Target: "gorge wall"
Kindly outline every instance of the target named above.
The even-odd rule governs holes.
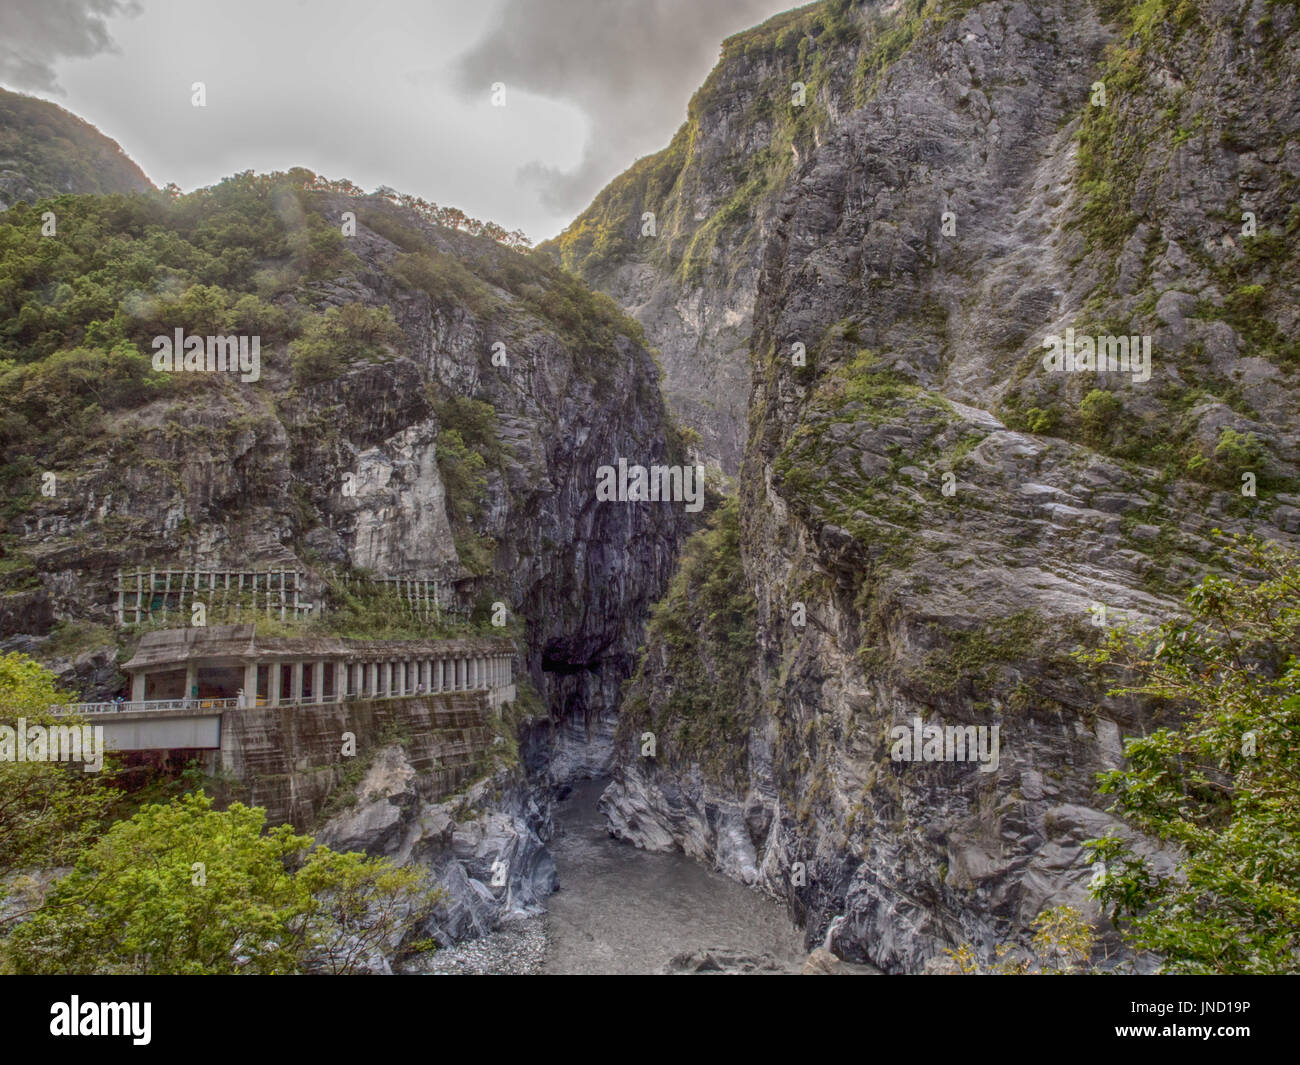
[[[1292,540],[1300,525],[1295,402],[1300,153],[1295,5],[1245,0],[1160,0],[1131,4],[818,3],[731,39],[672,146],[618,178],[550,249],[637,315],[664,356],[670,400],[715,456],[736,438],[738,420],[705,401],[720,375],[752,380],[736,501],[696,538],[655,620],[620,723],[620,766],[602,804],[615,831],[642,847],[678,847],[786,900],[813,943],[896,972],[920,972],[954,945],[1028,944],[1034,915],[1062,901],[1090,910],[1085,840],[1129,831],[1106,813],[1095,773],[1119,763],[1123,737],[1151,727],[1151,709],[1115,697],[1070,655],[1119,622],[1141,627],[1176,611],[1179,595],[1213,564],[1216,528]],[[1001,728],[998,766],[893,761],[889,729],[914,721]],[[1151,370],[1054,372],[1043,363],[1045,337],[1077,334],[1151,338]],[[639,236],[645,211],[659,218],[658,238]]]
[[[302,570],[349,636],[401,621],[403,605],[358,599],[356,576],[433,578],[450,573],[468,593],[469,630],[514,638],[522,693],[499,729],[464,720],[465,709],[404,700],[399,721],[388,704],[353,703],[346,711],[359,741],[355,762],[338,758],[343,709],[244,710],[228,731],[229,796],[268,806],[273,818],[315,828],[322,842],[428,865],[442,884],[446,902],[428,931],[443,943],[489,930],[505,916],[536,912],[556,881],[547,851],[549,784],[611,768],[617,691],[632,671],[647,609],[664,592],[688,518],[680,507],[601,504],[594,493],[602,465],[679,463],[685,455],[658,388],[659,373],[637,325],[543,257],[429,218],[427,210],[298,171],[258,177],[245,173],[189,196],[67,195],[35,205],[17,201],[0,215],[5,270],[0,439],[5,507],[0,546],[0,649],[23,651],[51,665],[74,697],[101,699],[120,691],[132,633],[114,628],[115,573],[140,567]],[[261,342],[258,374],[167,372],[151,366],[151,339],[180,325],[188,335],[257,335]],[[41,244],[41,210],[50,205],[58,216],[58,237]]]
[[[250,384],[228,375],[181,375],[87,414],[87,430],[57,436],[52,402],[24,397],[6,452],[31,471],[4,540],[6,645],[61,662],[65,680],[88,698],[113,692],[111,612],[116,569],[162,563],[214,568],[280,566],[323,572],[364,571],[386,576],[432,576],[450,569],[472,579],[477,621],[501,603],[544,709],[534,727],[555,740],[530,748],[533,762],[557,753],[560,775],[609,757],[614,692],[631,670],[644,612],[665,586],[686,519],[679,508],[603,505],[595,500],[598,467],[618,462],[663,463],[681,449],[657,388],[657,371],[634,324],[540,257],[430,223],[379,197],[365,199],[234,180],[210,194],[210,227],[247,213],[301,242],[310,233],[335,249],[318,269],[268,259],[264,268],[292,272],[270,301],[193,285],[181,304],[192,333],[218,329],[263,333],[261,380]],[[123,200],[123,241],[168,222],[166,208]],[[348,356],[337,365],[310,362],[333,329]],[[136,282],[132,305],[145,321],[167,311],[159,294],[146,299]],[[346,211],[360,216],[355,237],[325,242]],[[70,209],[64,225],[69,243],[88,240]],[[33,492],[43,471],[55,474],[56,495]],[[24,207],[4,216],[17,228]]]

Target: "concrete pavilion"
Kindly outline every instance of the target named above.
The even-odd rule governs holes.
[[[513,671],[515,648],[509,639],[493,637],[444,640],[360,640],[337,637],[259,637],[253,624],[158,630],[144,634],[134,656],[121,668],[131,676],[131,703],[136,704],[168,700],[232,700],[243,691],[243,705],[250,707],[345,701],[351,698],[380,698],[435,692],[488,689],[494,708],[515,698]]]

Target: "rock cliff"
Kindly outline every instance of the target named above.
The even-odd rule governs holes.
[[[475,617],[486,620],[495,602],[522,625],[524,667],[553,717],[538,722],[549,738],[531,757],[557,752],[580,766],[602,761],[586,737],[611,734],[614,694],[631,669],[644,612],[666,584],[686,517],[680,507],[597,502],[597,468],[618,462],[663,463],[681,450],[657,387],[658,373],[634,325],[540,257],[514,252],[488,239],[431,225],[386,201],[321,193],[306,205],[289,190],[265,188],[286,229],[323,228],[352,211],[360,220],[341,257],[278,295],[276,309],[314,321],[338,308],[383,311],[397,327],[382,345],[355,346],[344,365],[308,374],[292,332],[264,338],[259,382],[212,374],[165,382],[161,395],[95,412],[83,446],[65,455],[53,433],[22,458],[33,472],[8,532],[5,610],[12,644],[52,657],[65,646],[82,654],[83,680],[96,675],[94,653],[111,618],[113,577],[118,567],[139,565],[340,567],[391,576],[473,575]],[[53,496],[32,491],[45,471],[55,476]],[[63,642],[39,640],[60,621]],[[226,326],[256,325],[229,311]],[[49,412],[24,408],[30,426]]]
[[[0,546],[0,641],[59,667],[63,682],[84,698],[109,697],[122,687],[115,665],[131,638],[114,627],[114,576],[121,567],[299,568],[332,607],[344,605],[357,576],[456,578],[472,626],[517,640],[526,695],[511,711],[508,757],[456,801],[429,787],[449,774],[456,789],[484,774],[461,759],[440,775],[429,772],[430,749],[459,757],[483,738],[445,729],[372,765],[355,811],[337,816],[325,839],[428,864],[442,877],[449,901],[430,932],[445,943],[536,907],[554,881],[545,847],[547,782],[611,768],[616,694],[632,670],[645,615],[666,586],[688,518],[681,506],[597,501],[598,469],[619,463],[651,465],[684,461],[680,436],[667,417],[655,366],[637,325],[542,256],[438,224],[388,196],[367,196],[296,170],[288,175],[240,176],[189,197],[80,197],[60,200],[58,237],[40,245],[40,206],[17,205],[0,217],[17,278],[7,343],[17,354],[0,375],[7,410],[0,436],[7,506]],[[285,819],[309,822],[338,781],[339,758],[320,760],[310,720],[253,720],[245,721],[253,789]],[[256,334],[261,342],[258,373],[174,373],[150,365],[151,336]],[[85,304],[62,297],[46,304],[39,257],[51,248],[68,283],[94,268],[100,286]],[[493,886],[494,862],[509,870],[505,884]]]
[[[620,730],[621,767],[602,803],[616,832],[646,848],[679,847],[787,900],[814,943],[894,972],[919,972],[948,945],[1027,942],[1033,916],[1060,901],[1087,907],[1085,840],[1115,829],[1094,776],[1120,759],[1123,737],[1151,726],[1149,709],[1109,696],[1069,654],[1118,622],[1142,626],[1177,609],[1177,595],[1214,563],[1214,528],[1291,539],[1297,528],[1294,324],[1300,309],[1295,253],[1297,14],[1294,5],[1207,0],[1116,5],[992,3],[819,4],[732,40],[693,108],[672,177],[642,183],[682,225],[695,212],[688,190],[758,186],[718,232],[716,262],[738,269],[736,285],[708,298],[747,316],[750,400],[736,511],[699,537],[655,618]],[[662,239],[584,266],[642,320],[660,349],[700,350],[737,367],[736,347],[685,316],[647,313],[644,292],[689,292]],[[890,729],[915,721],[1001,729],[998,765],[894,760]],[[1045,340],[1072,335],[1150,343],[1151,365],[1052,367]],[[642,161],[558,242],[572,257],[594,214],[613,218],[614,193],[654,166]],[[791,82],[806,87],[803,107],[792,104]]]

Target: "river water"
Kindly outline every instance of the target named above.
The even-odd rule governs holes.
[[[610,837],[596,805],[607,781],[582,781],[554,808],[556,832],[550,846],[559,874],[560,890],[550,896],[545,924],[547,942],[540,971],[558,974],[630,974],[662,972],[676,955],[707,951],[721,959],[752,958],[758,971],[797,972],[807,955],[801,936],[780,904],[752,889],[726,878],[679,852],[649,853]]]
[[[548,898],[546,915],[506,923],[495,933],[436,951],[426,972],[449,974],[652,974],[671,971],[798,973],[807,956],[801,937],[780,904],[753,889],[726,878],[679,852],[659,853],[643,851],[611,837],[596,804],[608,781],[580,781],[553,809],[556,832],[548,845],[556,864],[560,888]],[[692,960],[674,964],[674,959],[687,954]]]

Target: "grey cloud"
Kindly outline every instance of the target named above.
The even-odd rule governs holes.
[[[637,157],[662,146],[684,117],[684,105],[717,59],[721,40],[791,6],[779,0],[609,0],[598,3],[577,3],[566,0],[506,0],[492,29],[456,61],[455,84],[465,97],[487,96],[493,82],[577,105],[592,125],[578,167],[566,172],[534,162],[520,169],[520,180],[537,188],[543,205],[556,213],[572,213],[585,206],[600,186]]]
[[[56,62],[65,58],[87,58],[115,48],[105,20],[113,16],[138,14],[140,7],[132,0],[4,0],[0,7],[0,81],[16,89],[61,93],[54,67]]]

